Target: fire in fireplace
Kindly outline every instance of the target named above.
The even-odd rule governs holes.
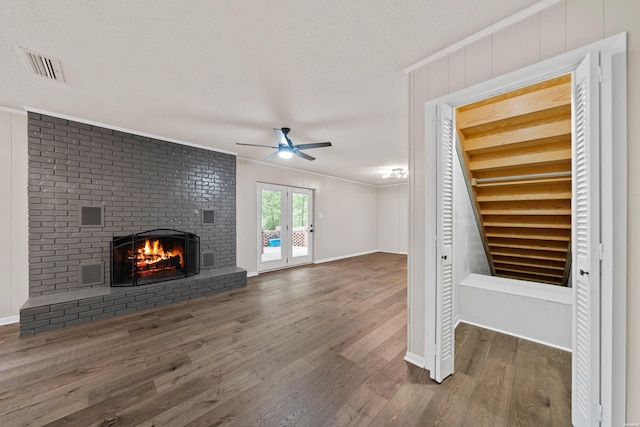
[[[198,236],[194,234],[175,230],[158,229],[136,234],[125,236],[114,237],[111,246],[111,286],[133,286],[184,277],[199,273],[200,269],[199,260],[200,244]]]

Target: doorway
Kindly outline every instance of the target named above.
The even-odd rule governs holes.
[[[257,266],[259,272],[305,264],[312,262],[313,258],[313,190],[265,183],[257,183],[258,251],[258,261]]]
[[[580,277],[573,277],[573,314],[572,413],[574,425],[595,425],[601,420],[623,419],[625,394],[624,359],[624,335],[625,323],[618,310],[624,311],[625,288],[613,284],[617,282],[626,283],[626,243],[625,239],[626,209],[626,123],[625,102],[626,90],[625,35],[618,35],[475,87],[425,103],[426,139],[426,169],[434,170],[434,185],[426,187],[426,240],[436,242],[425,261],[427,272],[434,272],[433,281],[426,281],[425,306],[432,304],[435,319],[426,318],[425,364],[439,382],[453,371],[453,348],[450,344],[454,329],[453,308],[455,289],[449,275],[447,235],[451,222],[449,173],[452,156],[452,137],[454,126],[452,108],[509,90],[569,72],[575,73],[574,88],[575,109],[572,115],[574,122],[574,187],[572,240],[574,244],[573,264]]]

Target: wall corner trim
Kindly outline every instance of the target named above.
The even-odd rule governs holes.
[[[403,70],[408,74],[456,51],[481,39],[497,32],[531,16],[558,3],[563,0],[542,0],[520,11],[479,31],[429,56],[410,65]]]

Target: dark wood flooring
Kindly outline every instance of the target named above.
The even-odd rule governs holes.
[[[0,326],[0,426],[222,426],[363,426],[570,426],[570,354],[462,323],[456,330],[456,374],[439,385],[429,379],[429,373],[403,361],[406,350],[406,256],[378,253],[349,259],[263,274],[249,280],[248,288],[187,302],[19,339],[17,325]]]

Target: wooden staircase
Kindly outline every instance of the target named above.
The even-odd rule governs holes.
[[[456,108],[456,124],[460,147],[459,154],[466,170],[468,188],[473,196],[476,215],[483,232],[483,239],[492,273],[499,276],[566,286],[570,269],[571,227],[571,74],[559,77]]]

